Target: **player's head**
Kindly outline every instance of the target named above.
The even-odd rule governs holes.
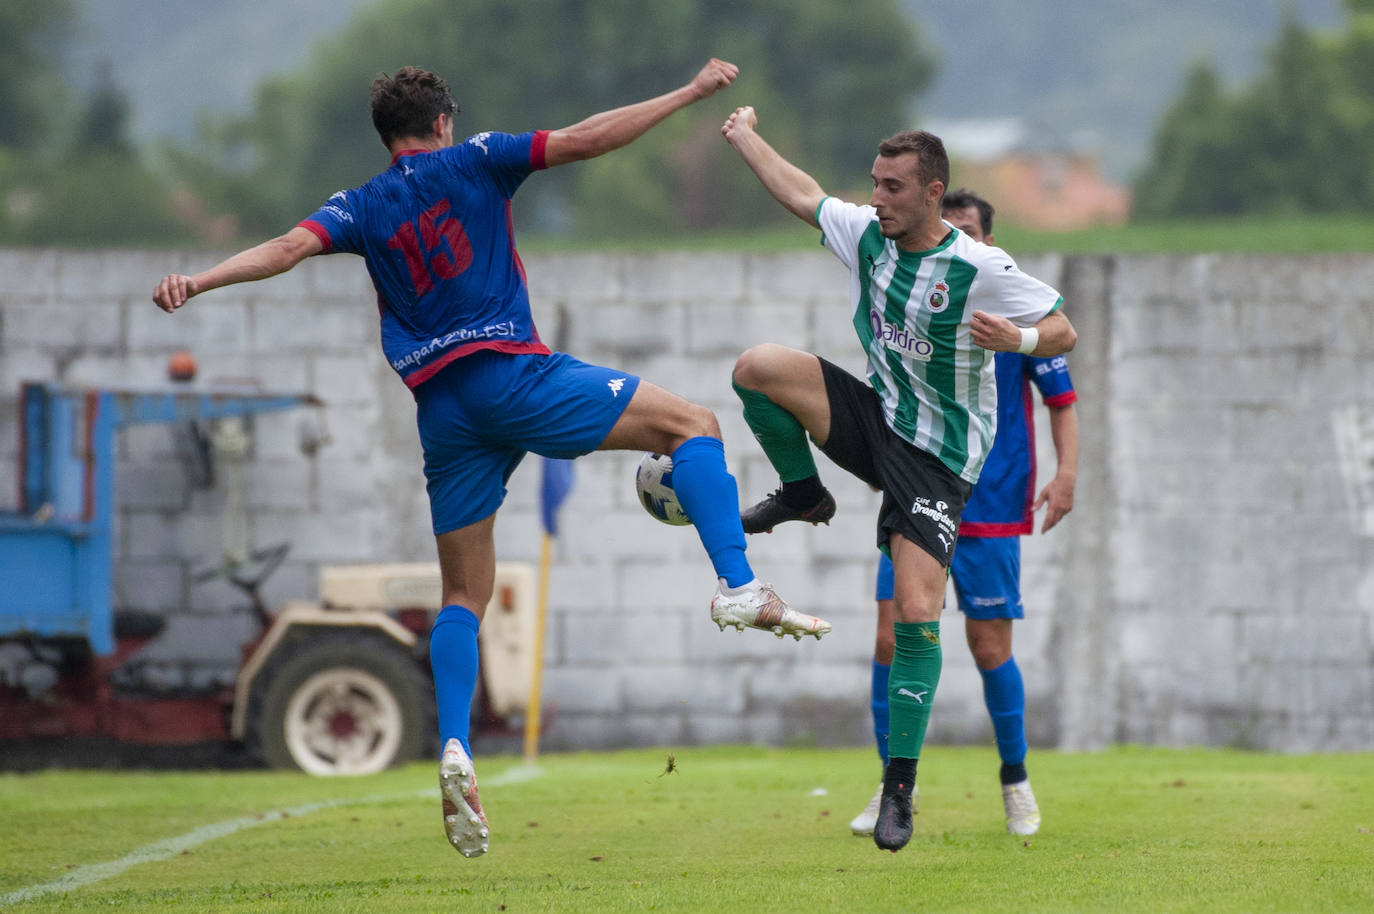
[[[447,126],[441,129],[449,131],[450,142],[452,117],[461,110],[452,97],[445,81],[438,75],[418,67],[406,66],[397,71],[395,75],[378,77],[372,84],[370,96],[372,121],[384,145],[390,147],[394,141],[404,138],[427,138],[436,130],[435,122],[442,115],[447,116]]]
[[[975,240],[993,245],[993,224],[994,208],[990,203],[973,192],[963,188],[946,192],[941,205],[943,218]]]
[[[881,141],[873,168],[874,189],[871,202],[878,214],[880,229],[884,236],[898,241],[915,236],[929,228],[932,219],[939,223],[939,202],[949,182],[949,160],[941,139],[926,131],[903,131]]]

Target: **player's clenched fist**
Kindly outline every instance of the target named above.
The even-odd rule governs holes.
[[[153,300],[156,305],[163,310],[170,313],[181,307],[188,299],[196,294],[198,290],[194,281],[190,276],[178,274],[171,274],[164,278],[155,289]]]
[[[719,90],[727,87],[738,77],[739,69],[736,65],[713,57],[702,69],[694,79],[693,84],[701,98],[707,98]]]
[[[741,133],[746,130],[752,131],[757,124],[757,118],[755,110],[750,106],[744,106],[736,109],[727,119],[722,128],[722,134],[728,141],[732,141]]]

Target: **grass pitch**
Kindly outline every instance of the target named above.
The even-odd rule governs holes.
[[[1277,756],[1238,752],[1123,749],[1093,754],[1032,753],[1029,765],[1046,824],[1029,840],[1005,834],[993,750],[928,746],[920,768],[921,802],[912,844],[895,856],[849,834],[847,824],[877,786],[877,763],[871,750],[682,748],[668,772],[667,749],[545,756],[533,772],[511,757],[478,757],[480,786],[493,831],[491,852],[471,861],[450,850],[441,831],[435,764],[420,764],[362,779],[325,779],[275,772],[54,772],[0,775],[0,907],[7,911],[91,911],[95,910],[351,912],[470,911],[1103,911],[1374,911],[1374,755]]]

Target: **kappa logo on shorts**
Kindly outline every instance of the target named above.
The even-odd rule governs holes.
[[[614,397],[618,397],[618,395],[623,388],[626,379],[623,377],[608,381],[608,386],[612,392]]]

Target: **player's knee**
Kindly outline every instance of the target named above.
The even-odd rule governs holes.
[[[753,390],[760,390],[768,384],[772,377],[777,363],[786,348],[776,344],[766,343],[750,348],[740,355],[735,364],[732,377],[735,384]]]
[[[969,640],[970,651],[976,665],[979,669],[986,670],[995,669],[1007,661],[1011,655],[1010,645],[1005,643],[1000,638],[990,637],[974,637]]]
[[[895,652],[895,637],[890,628],[885,632],[880,632],[875,641],[874,659],[880,664],[888,665],[892,663]]]
[[[708,437],[721,438],[721,432],[718,420],[712,410],[699,404],[691,403],[685,419],[685,437]]]

